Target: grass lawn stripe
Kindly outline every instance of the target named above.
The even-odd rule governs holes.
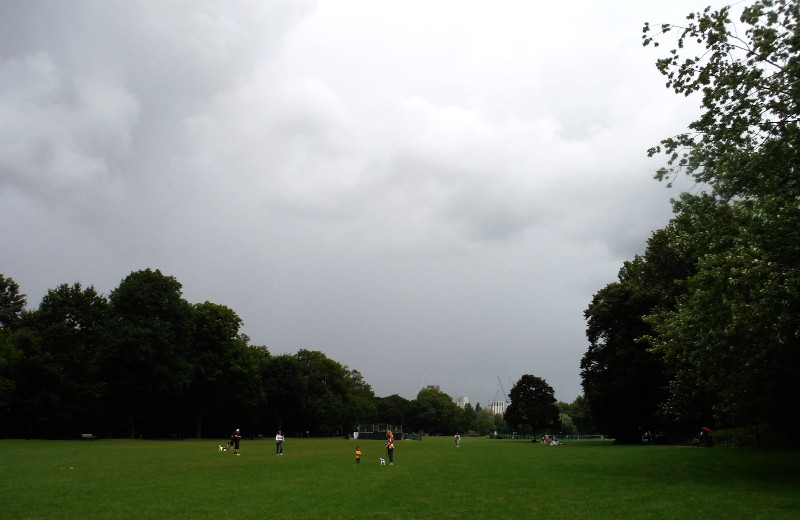
[[[286,439],[285,456],[276,456],[272,440],[242,441],[242,456],[219,452],[215,440],[155,441],[111,440],[83,441],[0,440],[0,519],[213,519],[299,519],[364,518],[379,519],[632,518],[684,519],[689,518],[797,519],[800,508],[800,450],[709,449],[662,446],[616,446],[603,443],[577,442],[562,446],[545,446],[524,441],[463,438],[460,449],[447,437],[430,437],[420,441],[397,441],[394,466],[379,466],[378,457],[385,457],[383,442],[336,439]],[[355,445],[362,446],[362,464],[354,464]]]

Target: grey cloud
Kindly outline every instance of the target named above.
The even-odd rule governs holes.
[[[497,4],[412,2],[390,9],[377,2],[287,2],[23,2],[4,7],[0,22],[0,210],[11,231],[6,235],[4,272],[16,279],[35,305],[48,288],[77,280],[107,292],[132,270],[153,266],[179,278],[190,301],[216,301],[238,311],[252,340],[277,352],[313,347],[362,372],[379,394],[415,395],[425,372],[429,383],[484,403],[495,393],[497,375],[506,384],[526,371],[545,377],[567,401],[579,394],[578,362],[585,349],[582,312],[594,292],[613,279],[622,261],[641,251],[650,232],[668,219],[670,192],[650,179],[655,164],[644,157],[645,148],[683,127],[694,109],[664,90],[649,55],[642,53],[637,24],[648,19],[681,19],[687,7],[626,1],[565,7],[506,1]]]

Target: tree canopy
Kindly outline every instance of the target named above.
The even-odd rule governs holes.
[[[689,14],[685,24],[644,25],[643,44],[657,46],[675,34],[674,47],[656,63],[671,89],[684,96],[700,95],[702,112],[685,133],[664,139],[649,151],[650,156],[666,154],[666,166],[658,170],[656,179],[670,181],[679,175],[688,175],[696,181],[698,194],[683,194],[674,201],[675,216],[664,229],[654,233],[645,256],[636,258],[638,276],[628,277],[623,269],[619,281],[631,294],[639,290],[656,299],[641,308],[630,308],[625,319],[650,326],[630,336],[663,363],[666,379],[660,409],[666,419],[688,423],[712,420],[724,426],[771,425],[788,437],[797,433],[798,417],[784,403],[798,401],[800,388],[793,379],[800,359],[800,169],[800,4],[790,0],[759,0],[743,8],[737,24],[731,20],[731,6]],[[615,394],[589,395],[595,371],[605,371],[591,360],[598,344],[593,343],[586,358],[584,385],[593,413]],[[598,310],[590,307],[588,333],[591,342]],[[624,352],[604,341],[621,358],[628,359]],[[656,378],[652,392],[662,383]]]
[[[534,432],[559,427],[559,412],[552,387],[543,379],[529,374],[524,374],[515,384],[510,391],[509,395],[510,403],[504,414],[505,420],[512,426],[529,426]]]
[[[795,199],[798,194],[798,127],[800,63],[800,40],[797,36],[800,7],[792,0],[760,0],[743,9],[738,27],[730,19],[731,6],[689,14],[685,25],[661,24],[657,30],[646,23],[643,30],[643,45],[657,45],[669,34],[676,34],[675,46],[667,56],[656,61],[658,69],[667,79],[666,86],[683,95],[701,93],[703,111],[701,117],[687,126],[690,131],[666,139],[649,151],[650,155],[664,152],[668,157],[667,166],[659,170],[657,179],[667,179],[685,173],[711,188],[713,194],[725,200],[770,197],[781,193]]]
[[[378,398],[358,370],[343,365],[317,350],[301,349],[295,354],[272,355],[266,346],[252,345],[248,337],[241,333],[242,320],[233,309],[208,301],[192,304],[183,299],[180,281],[155,269],[131,272],[106,298],[90,286],[62,284],[46,293],[37,309],[25,310],[25,298],[12,278],[2,277],[6,321],[0,331],[0,435],[55,438],[74,438],[87,431],[101,436],[162,437],[173,435],[226,437],[235,426],[252,436],[282,430],[288,435],[345,435],[361,424],[386,423],[401,425],[408,431],[441,434],[474,430],[485,434],[502,426],[502,420],[487,410],[460,409],[446,393],[425,389],[410,401],[396,394]]]
[[[0,274],[0,330],[7,330],[19,319],[25,307],[26,303],[25,295],[19,292],[19,285],[12,279]]]

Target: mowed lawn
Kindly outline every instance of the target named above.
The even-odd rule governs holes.
[[[240,457],[218,451],[219,440],[149,441],[119,440],[74,441],[0,440],[0,519],[35,519],[237,519],[547,519],[800,519],[800,451],[658,446],[629,446],[576,442],[560,446],[545,446],[524,441],[465,438],[457,449],[450,438],[436,437],[417,441],[397,441],[394,466],[380,466],[378,459],[385,456],[382,442],[335,439],[286,439],[285,456],[276,457],[272,440],[243,440]],[[356,465],[353,453],[358,444],[364,453],[361,465]]]

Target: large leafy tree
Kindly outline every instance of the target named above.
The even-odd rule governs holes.
[[[560,411],[569,415],[578,434],[589,435],[597,433],[597,429],[592,419],[591,412],[588,402],[585,397],[581,395],[576,398],[572,403],[559,403]]]
[[[658,60],[657,67],[667,78],[667,86],[679,94],[688,95],[698,92],[702,95],[703,114],[688,126],[690,131],[662,141],[661,145],[650,150],[651,155],[661,152],[668,154],[668,166],[659,171],[658,178],[665,180],[683,172],[711,187],[714,194],[726,200],[737,198],[757,198],[783,193],[795,198],[798,194],[800,175],[797,166],[800,155],[798,125],[800,121],[800,42],[797,35],[800,18],[800,7],[795,0],[760,0],[745,8],[740,18],[744,31],[732,25],[729,5],[713,12],[709,7],[704,12],[690,14],[685,25],[663,24],[655,29],[645,23],[643,40],[645,45],[656,45],[670,33],[677,35],[675,46],[666,57]]]
[[[409,420],[410,420],[413,402],[397,394],[394,394],[389,396],[376,399],[376,421],[382,423],[410,426]]]
[[[168,434],[177,430],[179,425],[176,419],[181,417],[181,404],[192,379],[192,365],[189,358],[192,327],[191,307],[181,296],[181,284],[173,277],[164,275],[158,270],[148,269],[131,273],[110,294],[111,318],[106,329],[107,335],[104,345],[103,362],[112,404],[128,436],[134,436],[147,428],[147,433]]]
[[[526,373],[515,383],[509,393],[509,398],[511,402],[505,412],[504,418],[511,426],[530,426],[534,432],[544,429],[559,428],[559,412],[552,387],[543,379]]]
[[[247,338],[239,332],[243,321],[231,308],[209,302],[192,305],[192,326],[190,348],[190,360],[192,371],[190,390],[186,393],[187,409],[190,414],[195,436],[200,438],[203,433],[203,422],[209,418],[230,423],[242,420],[242,405],[258,398],[258,391],[254,397],[250,382],[259,374],[257,360],[253,360]]]
[[[487,409],[479,408],[479,404],[476,406],[475,417],[471,425],[471,429],[475,431],[480,435],[484,436],[497,429],[498,426],[496,420],[500,415],[495,415],[491,409]]]
[[[380,421],[378,414],[377,399],[370,385],[364,380],[363,376],[358,370],[352,369],[348,369],[345,377],[345,381],[347,389],[348,403],[347,417],[350,426],[356,426],[363,423],[370,423]]]
[[[10,332],[0,331],[0,417],[2,417],[4,411],[7,407],[10,399],[16,387],[14,379],[14,369],[16,362],[21,358],[21,352],[15,346]]]
[[[730,19],[730,7],[690,14],[685,25],[645,26],[644,45],[655,44],[676,33],[675,48],[656,64],[677,94],[701,94],[703,111],[699,119],[689,124],[689,132],[665,140],[649,153],[667,153],[667,164],[656,177],[666,180],[684,172],[707,187],[708,196],[677,204],[678,217],[702,214],[712,203],[726,206],[730,216],[724,242],[711,237],[714,247],[702,248],[702,235],[710,236],[711,229],[695,234],[685,228],[675,235],[675,243],[690,244],[698,250],[695,273],[687,279],[687,293],[676,309],[653,318],[654,346],[678,370],[670,386],[670,403],[677,409],[685,398],[702,394],[711,400],[718,420],[733,424],[768,422],[785,427],[781,431],[795,431],[799,419],[779,403],[796,402],[800,395],[794,376],[800,357],[800,169],[800,28],[800,3],[784,0],[760,0],[743,9],[737,28]]]
[[[461,426],[460,430],[465,431],[470,430],[475,422],[476,416],[476,412],[470,403],[466,403],[463,409],[462,408]]]
[[[703,260],[728,251],[737,232],[733,216],[732,206],[708,194],[696,195],[682,194],[679,200],[673,202],[676,214],[665,229],[657,231],[654,235],[662,236],[661,251],[671,251],[682,266],[679,270],[671,270],[662,264],[656,264],[650,273],[665,280],[669,278],[666,274],[673,272],[673,287],[679,288],[669,304],[656,307],[643,319],[653,327],[652,335],[647,338],[653,353],[663,357],[668,373],[668,391],[661,406],[666,418],[685,429],[696,430],[698,424],[709,424],[713,422],[713,409],[715,398],[708,388],[695,359],[683,355],[689,344],[683,344],[674,349],[664,348],[664,342],[669,341],[669,336],[680,332],[667,330],[668,325],[685,307],[691,296]],[[713,291],[713,287],[706,287],[706,293]],[[708,324],[701,329],[709,330]],[[650,254],[651,259],[658,255]]]
[[[270,427],[276,430],[280,429],[286,432],[300,432],[305,431],[306,425],[303,419],[303,407],[304,397],[307,391],[307,382],[303,375],[300,364],[295,356],[288,354],[274,355],[266,361],[262,368],[262,378],[267,401],[269,406],[267,421]]]
[[[306,423],[306,430],[315,434],[331,435],[345,431],[352,431],[353,424],[352,409],[349,405],[350,397],[348,390],[348,372],[346,367],[327,357],[323,352],[301,349],[295,356],[298,362],[306,391],[303,397],[303,410]]]
[[[652,314],[648,319],[654,329],[653,343],[656,352],[664,355],[673,373],[665,408],[675,418],[702,418],[698,413],[711,409],[718,420],[725,424],[748,424],[766,422],[791,423],[792,418],[780,404],[792,396],[799,397],[793,374],[798,362],[798,313],[800,307],[798,270],[795,262],[781,260],[780,256],[794,245],[777,248],[764,245],[765,238],[773,231],[755,227],[752,201],[745,200],[729,204],[713,200],[711,196],[685,197],[675,206],[681,210],[676,220],[715,222],[706,232],[698,232],[675,226],[675,239],[702,251],[697,260],[697,272],[686,279],[687,295],[676,310]]]
[[[18,391],[21,410],[35,410],[51,435],[76,435],[81,432],[96,431],[103,423],[105,392],[100,364],[100,351],[109,314],[109,302],[92,287],[82,288],[78,282],[72,285],[63,284],[47,292],[37,310],[31,313],[23,320],[31,331],[35,331],[35,341],[30,341],[18,368],[21,379]]]
[[[265,382],[271,409],[278,426],[288,431],[296,431],[319,435],[335,435],[350,431],[361,422],[374,419],[376,412],[375,398],[371,388],[357,370],[353,370],[329,358],[323,352],[301,349],[295,356],[279,356],[269,363]]]
[[[661,349],[652,349],[658,338],[659,324],[678,310],[687,295],[689,279],[697,270],[697,260],[712,251],[726,250],[734,230],[729,206],[708,195],[694,196],[684,194],[675,204],[678,215],[663,229],[655,231],[649,239],[645,253],[624,264],[615,283],[610,284],[596,294],[585,314],[588,321],[587,334],[591,346],[582,360],[582,374],[585,397],[593,418],[600,431],[625,442],[638,442],[640,430],[656,430],[675,435],[681,434],[682,430],[694,430],[700,422],[709,423],[711,402],[707,393],[697,386],[684,387],[667,400],[667,389],[676,390],[676,379],[688,380],[680,370],[692,367]]]
[[[659,405],[663,397],[663,387],[665,383],[664,367],[659,358],[648,351],[648,345],[640,340],[652,331],[642,318],[656,305],[654,296],[633,285],[622,281],[609,284],[596,294],[585,314],[588,320],[587,335],[591,345],[581,361],[581,372],[584,394],[589,404],[594,422],[602,433],[612,436],[620,443],[637,442],[644,430],[654,429]]]
[[[264,377],[265,369],[272,357],[266,346],[248,345],[248,338],[241,334],[238,340],[240,347],[235,349],[232,356],[228,361],[233,364],[231,372],[232,384],[227,409],[234,419],[236,423],[246,427],[252,436],[263,432],[269,421],[269,404]]]
[[[16,386],[13,375],[14,363],[20,358],[20,351],[13,345],[11,328],[20,318],[25,308],[26,302],[25,295],[19,292],[19,285],[11,278],[0,274],[0,410],[5,409]]]
[[[25,295],[19,292],[19,285],[11,278],[0,274],[0,330],[8,330],[21,316],[26,304],[26,300]]]
[[[413,429],[419,431],[436,434],[453,434],[459,426],[461,411],[449,395],[436,389],[426,388],[419,391],[416,397],[412,402],[411,420]]]

